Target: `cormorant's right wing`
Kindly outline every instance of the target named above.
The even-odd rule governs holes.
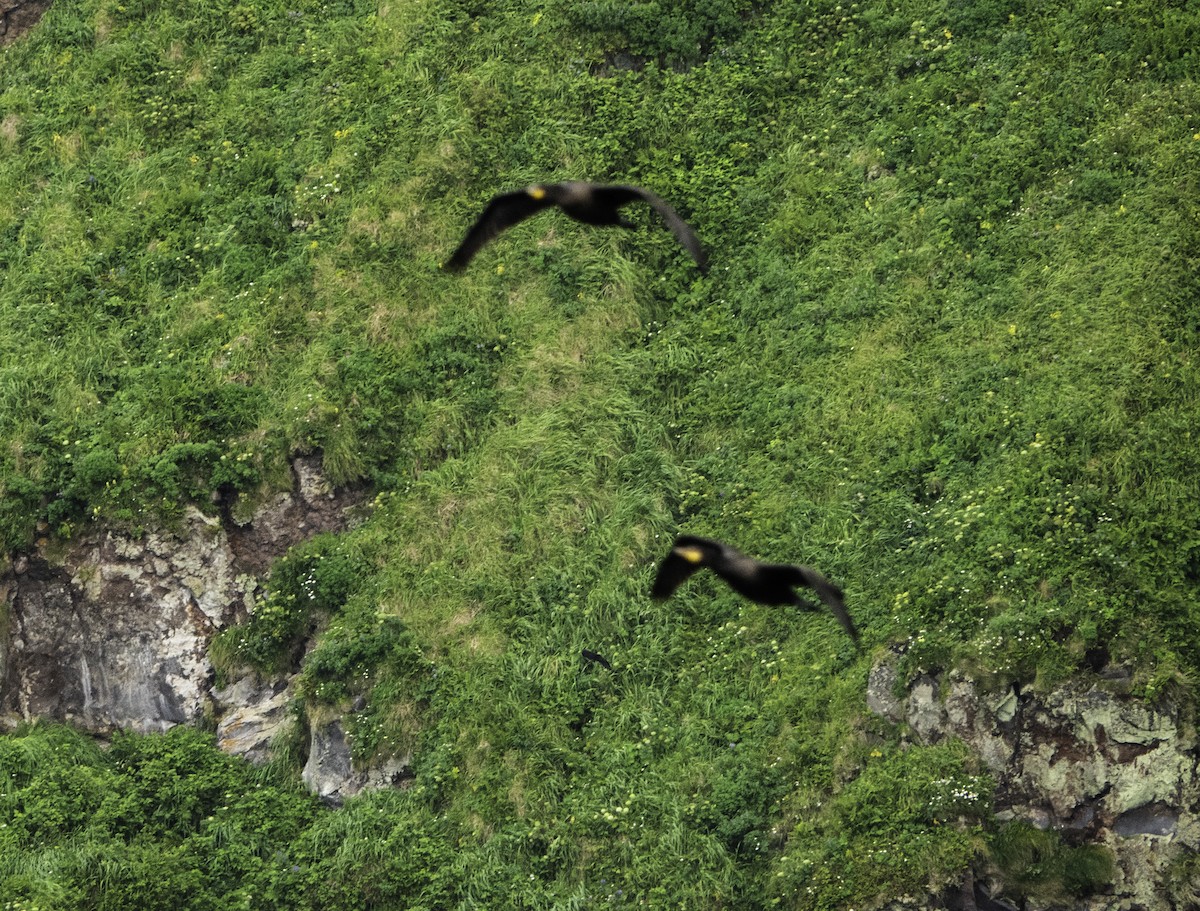
[[[503,230],[516,224],[554,204],[550,194],[543,193],[535,198],[528,188],[495,196],[469,230],[464,239],[445,264],[446,268],[455,271],[463,270],[478,251]]]

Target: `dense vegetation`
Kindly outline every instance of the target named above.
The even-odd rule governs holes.
[[[298,794],[292,764],[256,774],[212,752],[196,732],[119,740],[104,754],[67,732],[33,728],[0,743],[0,897],[10,909],[598,907],[845,908],[944,885],[975,857],[1021,855],[989,822],[990,785],[964,747],[900,750],[896,734],[864,711],[868,654],[857,655],[831,618],[748,605],[708,577],[661,606],[645,597],[655,562],[679,529],[726,539],[759,556],[812,563],[840,583],[867,644],[903,643],[907,673],[965,665],[979,676],[1049,685],[1113,657],[1131,663],[1144,694],[1185,688],[1200,670],[1197,404],[1200,399],[1200,10],[1178,0],[955,0],[618,3],[603,0],[176,3],[57,0],[37,30],[0,54],[0,537],[9,549],[98,522],[143,528],[219,491],[246,509],[287,478],[290,454],[319,449],[334,480],[368,482],[376,494],[371,518],[350,533],[305,544],[279,565],[258,615],[214,646],[221,668],[281,671],[314,621],[325,633],[303,668],[304,714],[346,713],[358,758],[413,754],[413,784],[324,812]],[[642,183],[678,206],[711,248],[707,279],[645,211],[639,232],[592,231],[549,214],[511,230],[457,277],[437,268],[492,192],[566,176]],[[579,661],[582,646],[605,653],[614,672]]]

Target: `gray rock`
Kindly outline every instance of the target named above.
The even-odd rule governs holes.
[[[216,731],[218,745],[224,752],[244,758],[253,763],[260,764],[272,759],[271,748],[274,741],[285,728],[289,719],[288,709],[294,692],[293,681],[258,682],[252,674],[213,693],[220,720]]]
[[[154,732],[200,717],[212,681],[206,646],[213,632],[232,617],[231,606],[240,594],[229,549],[212,520],[193,508],[187,510],[178,530],[152,532],[139,539],[112,532],[100,532],[80,539],[57,564],[35,555],[26,558],[26,571],[9,577],[6,594],[12,622],[0,686],[0,708],[25,719],[54,718],[97,731],[125,728]],[[164,563],[167,572],[145,570]]]
[[[867,706],[871,711],[893,723],[899,723],[904,717],[904,708],[899,698],[894,694],[898,681],[898,676],[895,665],[891,663],[880,663],[871,668],[868,679],[866,696]]]
[[[191,506],[171,529],[152,529],[142,536],[102,529],[86,532],[73,542],[48,544],[0,563],[0,721],[44,719],[70,722],[101,734],[118,728],[149,732],[200,719],[213,702],[213,671],[206,652],[212,635],[252,611],[259,577],[291,546],[319,532],[344,529],[362,492],[353,490],[333,491],[321,475],[318,455],[295,459],[292,491],[281,493],[256,512],[251,522],[238,525],[226,503],[221,510],[226,523]],[[280,706],[256,690],[241,707],[231,699],[214,701],[230,745],[255,757],[263,755],[262,737],[269,740]]]
[[[1161,802],[1155,802],[1125,812],[1115,821],[1114,832],[1124,837],[1131,837],[1135,835],[1148,835],[1163,836],[1172,834],[1176,831],[1179,820],[1179,812]]]
[[[1040,695],[1007,690],[989,694],[959,672],[938,677],[920,676],[908,684],[901,720],[918,743],[932,744],[951,736],[973,747],[996,780],[996,821],[1024,820],[1039,828],[1061,830],[1112,848],[1118,865],[1112,894],[1087,907],[1168,911],[1174,907],[1167,895],[1173,858],[1200,850],[1200,786],[1194,724],[1189,713],[1169,703],[1148,704],[1105,682],[1098,686],[1074,680]],[[869,710],[894,721],[894,706],[883,699],[868,700]],[[888,681],[890,672],[877,665],[871,672],[870,680]]]
[[[378,766],[358,771],[353,768],[350,745],[340,719],[335,719],[311,729],[309,757],[301,777],[308,788],[326,803],[339,806],[348,798],[364,790],[390,786],[404,786],[413,776],[410,768],[411,756],[390,759]]]
[[[0,46],[13,41],[36,26],[44,12],[51,4],[51,0],[0,0]]]
[[[338,805],[358,791],[352,766],[350,749],[340,720],[336,719],[323,725],[313,727],[311,731],[309,756],[302,773],[302,779],[307,787],[320,798],[328,803]]]
[[[1004,724],[1010,721],[1015,717],[1019,703],[1015,690],[1010,690],[990,702],[988,707],[991,713],[999,723]]]
[[[908,698],[904,704],[905,709],[904,716],[910,726],[922,742],[929,743],[941,740],[948,727],[945,711],[938,696],[938,685],[930,676],[921,676],[910,685]]]

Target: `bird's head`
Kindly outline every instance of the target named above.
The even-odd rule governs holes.
[[[696,564],[702,564],[705,560],[705,552],[699,547],[693,545],[674,547],[674,553],[691,563]]]

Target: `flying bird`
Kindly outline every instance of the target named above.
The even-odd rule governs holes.
[[[447,269],[458,271],[464,269],[478,251],[502,231],[551,206],[557,206],[572,219],[588,224],[631,228],[635,225],[620,214],[619,208],[634,201],[646,202],[657,211],[677,238],[693,257],[703,274],[707,269],[707,259],[691,227],[664,201],[656,195],[642,188],[625,185],[604,185],[573,181],[560,183],[532,185],[523,189],[498,195],[491,200],[446,264]]]
[[[735,591],[756,602],[766,605],[791,605],[808,610],[814,609],[811,604],[800,598],[793,589],[799,586],[812,588],[857,646],[859,636],[845,607],[841,590],[815,569],[801,565],[771,564],[760,562],[721,542],[693,536],[678,536],[659,569],[650,595],[657,599],[666,599],[689,577],[704,566],[711,569]]]
[[[609,671],[613,670],[612,666],[604,656],[591,650],[583,649],[581,652],[582,657],[590,662],[597,663]]]

